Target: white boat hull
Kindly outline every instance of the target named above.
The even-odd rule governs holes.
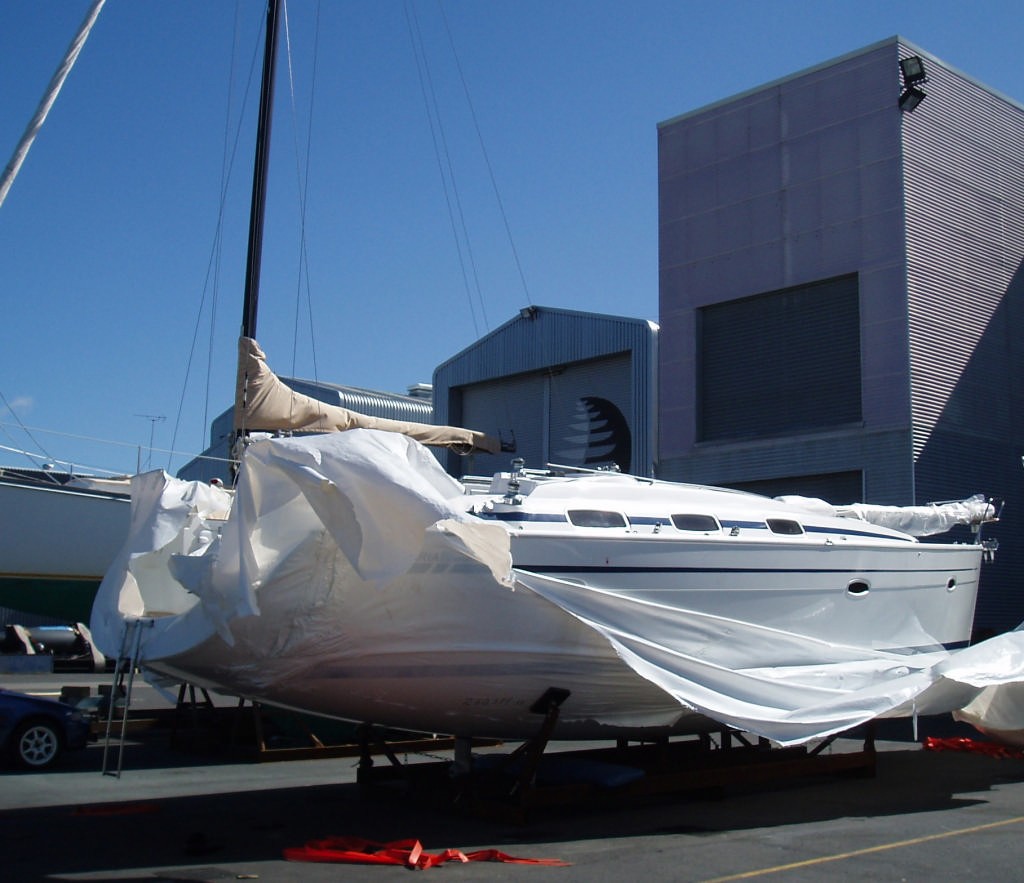
[[[130,505],[127,495],[90,491],[59,485],[47,485],[5,480],[0,482],[0,606],[77,621],[87,620],[96,589],[127,539],[130,520]]]
[[[729,725],[788,742],[834,732],[880,715],[959,707],[973,696],[971,689],[929,673],[951,655],[943,646],[968,640],[981,558],[980,546],[921,544],[899,534],[851,529],[847,537],[809,532],[791,540],[761,534],[671,539],[667,530],[574,543],[566,526],[534,529],[477,518],[429,454],[406,438],[359,430],[334,436],[259,442],[250,448],[228,520],[214,514],[231,501],[224,492],[151,474],[135,487],[132,539],[102,584],[91,628],[104,653],[117,656],[126,623],[142,623],[140,661],[157,673],[258,701],[335,717],[421,731],[512,738],[532,736],[541,720],[530,708],[550,687],[566,691],[556,736],[603,739]]]
[[[915,548],[865,546],[819,538],[814,545],[687,541],[683,549],[678,539],[603,538],[590,544],[543,537],[513,535],[513,558],[520,569],[619,594],[623,597],[751,622],[825,641],[899,652],[918,652],[965,645],[971,634],[983,552],[978,546],[915,544]]]
[[[260,599],[260,615],[232,624],[233,647],[216,635],[187,653],[151,664],[159,672],[284,707],[420,731],[512,738],[535,734],[540,718],[529,708],[550,687],[569,689],[562,736],[595,736],[595,729],[613,735],[623,727],[636,734],[677,723],[684,712],[680,704],[626,666],[601,636],[539,595],[519,585],[514,590],[497,582],[483,566],[453,569],[444,538],[436,535],[413,569],[421,572],[404,576],[382,587],[361,580],[342,557],[324,550],[316,572],[305,583]],[[321,536],[310,542],[333,545]]]

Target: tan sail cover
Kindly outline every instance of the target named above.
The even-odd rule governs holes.
[[[363,428],[400,433],[427,445],[496,453],[500,450],[499,440],[479,432],[451,426],[439,426],[372,417],[338,406],[330,405],[292,390],[274,374],[267,363],[265,354],[255,340],[243,336],[239,340],[239,364],[236,388],[234,426],[236,430],[263,431],[286,430],[310,432],[329,432]]]

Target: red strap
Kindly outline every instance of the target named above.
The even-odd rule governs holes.
[[[567,866],[571,864],[558,859],[536,859],[515,857],[494,849],[485,849],[466,854],[466,861],[491,861],[507,863],[547,865],[548,866]]]
[[[335,836],[309,842],[301,847],[285,848],[284,853],[285,860],[294,861],[391,865],[399,865],[411,868],[425,869],[451,861],[468,862],[479,861],[566,866],[565,862],[555,859],[534,859],[513,857],[494,849],[489,849],[466,853],[453,849],[448,849],[436,854],[427,854],[419,840],[409,839],[382,843],[351,836]]]
[[[976,740],[965,737],[955,737],[947,738],[927,737],[924,741],[923,746],[926,750],[937,751],[957,751],[977,753],[999,758],[1024,758],[1024,751],[1004,745]]]

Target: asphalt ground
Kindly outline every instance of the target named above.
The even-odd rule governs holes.
[[[104,740],[68,755],[50,772],[0,771],[0,879],[16,881],[52,880],[209,881],[231,880],[296,881],[395,879],[401,867],[287,861],[284,852],[323,838],[347,836],[378,842],[417,839],[426,852],[495,850],[518,858],[560,860],[564,865],[449,862],[423,872],[450,880],[658,881],[983,880],[1020,880],[1024,844],[1024,760],[973,752],[923,750],[907,720],[881,727],[874,776],[801,775],[636,800],[589,801],[533,811],[524,822],[463,811],[428,790],[358,786],[356,757],[256,762],[229,753],[173,749],[165,728],[134,732],[124,746],[120,776],[102,774]],[[106,676],[6,676],[4,686],[36,693],[58,693],[62,684],[102,684]],[[939,718],[919,721],[918,736],[975,735]],[[167,700],[137,683],[132,713],[167,706]],[[443,751],[402,754],[399,759],[431,769],[451,754]],[[862,741],[842,738],[828,752],[859,752]],[[108,748],[107,769],[117,771],[116,755]]]

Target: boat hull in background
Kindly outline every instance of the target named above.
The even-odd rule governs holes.
[[[103,577],[127,539],[130,522],[130,497],[124,494],[16,480],[5,476],[0,482],[0,606],[14,611],[71,622],[88,622],[94,598]]]

